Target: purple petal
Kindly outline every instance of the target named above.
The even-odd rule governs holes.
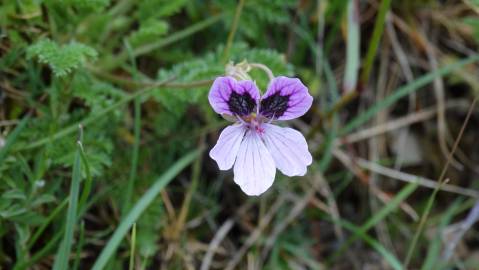
[[[302,176],[306,174],[307,168],[312,162],[312,157],[308,149],[307,143],[303,135],[294,129],[281,127],[270,124],[263,124],[264,131],[263,138],[266,146],[273,158],[278,169],[284,174],[288,176]]]
[[[260,113],[264,116],[269,118],[273,118],[280,120],[290,120],[302,116],[308,111],[312,104],[313,98],[308,92],[307,88],[298,78],[291,78],[280,76],[273,79],[270,83],[266,92],[261,99]]]
[[[248,130],[241,144],[234,167],[234,180],[248,196],[256,196],[261,194],[267,190],[271,186],[274,181],[276,170],[274,160],[257,133],[253,131]]]
[[[246,131],[246,127],[242,125],[232,125],[227,127],[222,131],[220,135],[217,143],[211,150],[209,154],[211,158],[215,160],[218,165],[220,170],[226,170],[230,169],[233,165],[235,161],[242,140]]]
[[[259,91],[254,82],[252,81],[237,81],[232,77],[219,77],[215,79],[210,90],[208,98],[211,105],[217,114],[237,115],[242,116],[247,115],[254,111],[259,99]]]

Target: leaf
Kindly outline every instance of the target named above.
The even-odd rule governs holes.
[[[129,35],[129,40],[132,46],[136,47],[155,40],[162,37],[168,32],[169,26],[167,22],[159,20],[148,20],[139,27],[141,28]]]
[[[139,4],[137,17],[141,20],[153,18],[168,17],[178,12],[188,2],[185,0],[142,0]]]
[[[70,42],[69,44],[61,46],[54,42],[48,39],[43,39],[28,47],[27,52],[27,57],[30,58],[36,57],[41,63],[48,64],[55,76],[60,77],[64,76],[70,73],[74,70],[82,66],[89,59],[93,60],[97,58],[97,52],[92,48],[83,44],[75,42]]]
[[[12,199],[24,200],[27,198],[24,192],[20,190],[16,189],[12,190],[10,190],[3,193],[2,196],[3,199],[7,199],[14,200]]]
[[[64,3],[74,6],[79,9],[85,11],[94,11],[98,12],[102,10],[110,4],[110,0],[68,0]]]

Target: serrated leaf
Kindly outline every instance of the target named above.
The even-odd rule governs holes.
[[[81,66],[89,59],[93,60],[97,58],[97,53],[93,48],[77,42],[72,42],[66,45],[61,46],[54,42],[48,39],[44,39],[39,41],[27,48],[27,57],[30,58],[36,57],[41,63],[48,64],[55,76],[59,77],[67,75],[75,69]]]

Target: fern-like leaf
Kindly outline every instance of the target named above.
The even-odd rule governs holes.
[[[55,76],[59,77],[67,75],[73,70],[81,66],[89,59],[97,59],[97,52],[92,48],[83,44],[75,42],[61,46],[54,42],[48,39],[44,39],[30,46],[27,50],[27,56],[30,58],[36,57],[41,63],[48,64]]]

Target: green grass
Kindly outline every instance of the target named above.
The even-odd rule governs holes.
[[[202,152],[197,150],[192,152],[180,159],[167,171],[154,182],[154,183],[136,203],[125,217],[120,223],[108,242],[101,252],[98,258],[91,269],[95,270],[103,269],[108,262],[115,253],[124,237],[128,231],[138,219],[141,215],[168,183],[187,166]]]
[[[65,224],[65,230],[63,239],[55,257],[55,262],[53,268],[55,270],[59,270],[68,269],[70,253],[71,253],[73,240],[77,221],[78,207],[78,202],[80,190],[81,172],[81,153],[82,131],[80,126],[80,134],[77,143],[78,144],[74,159],[71,184],[70,189],[69,199]]]
[[[449,138],[457,137],[467,108],[477,96],[477,90],[479,26],[473,19],[479,7],[478,1],[339,1],[251,0],[245,1],[125,0],[9,1],[0,4],[0,222],[0,269],[143,269],[222,269],[226,264],[241,269],[359,269],[366,268],[417,269],[474,268],[474,227],[460,239],[465,251],[456,253],[449,262],[442,256],[447,244],[443,235],[463,219],[474,205],[474,200],[436,188],[432,192],[415,183],[407,185],[394,179],[402,173],[429,179],[450,179],[450,184],[472,191],[477,189],[477,131],[472,124],[464,129],[454,157],[466,169],[449,168],[436,140],[438,128],[434,112],[444,102]],[[264,93],[272,74],[300,78],[314,98],[313,107],[300,119],[271,122],[301,131],[314,158],[305,176],[287,177],[278,170],[272,187],[258,199],[246,196],[234,181],[234,170],[220,171],[207,152],[214,146],[222,129],[230,123],[212,111],[207,94],[215,78],[230,73],[225,64],[257,63],[253,70],[245,70]],[[407,148],[398,144],[402,129],[385,129],[399,119],[415,120],[408,126]],[[381,161],[381,168],[363,168],[359,160]],[[352,143],[344,140],[359,133],[371,137]],[[398,159],[406,154],[418,155],[419,159],[403,163]],[[74,140],[79,124],[85,129],[79,144]],[[434,50],[433,59],[425,53],[424,45]],[[434,94],[443,83],[444,97]],[[476,123],[478,116],[474,108],[470,123]],[[370,201],[389,201],[373,208]],[[440,64],[438,69],[431,68],[431,60]],[[389,177],[383,176],[382,167],[387,167]],[[384,133],[367,133],[381,128]]]
[[[401,189],[401,191],[376,213],[372,216],[362,225],[358,229],[354,231],[354,235],[347,240],[339,247],[337,252],[331,258],[332,262],[336,261],[339,258],[349,245],[350,245],[357,239],[364,235],[373,227],[379,222],[385,218],[399,207],[399,205],[417,189],[418,185],[417,183],[411,183]],[[396,267],[400,266],[399,262],[392,254],[388,254],[385,249],[377,245],[374,245],[376,249],[379,249],[381,254],[386,255],[386,260],[396,269]],[[368,239],[367,242],[371,242]]]

